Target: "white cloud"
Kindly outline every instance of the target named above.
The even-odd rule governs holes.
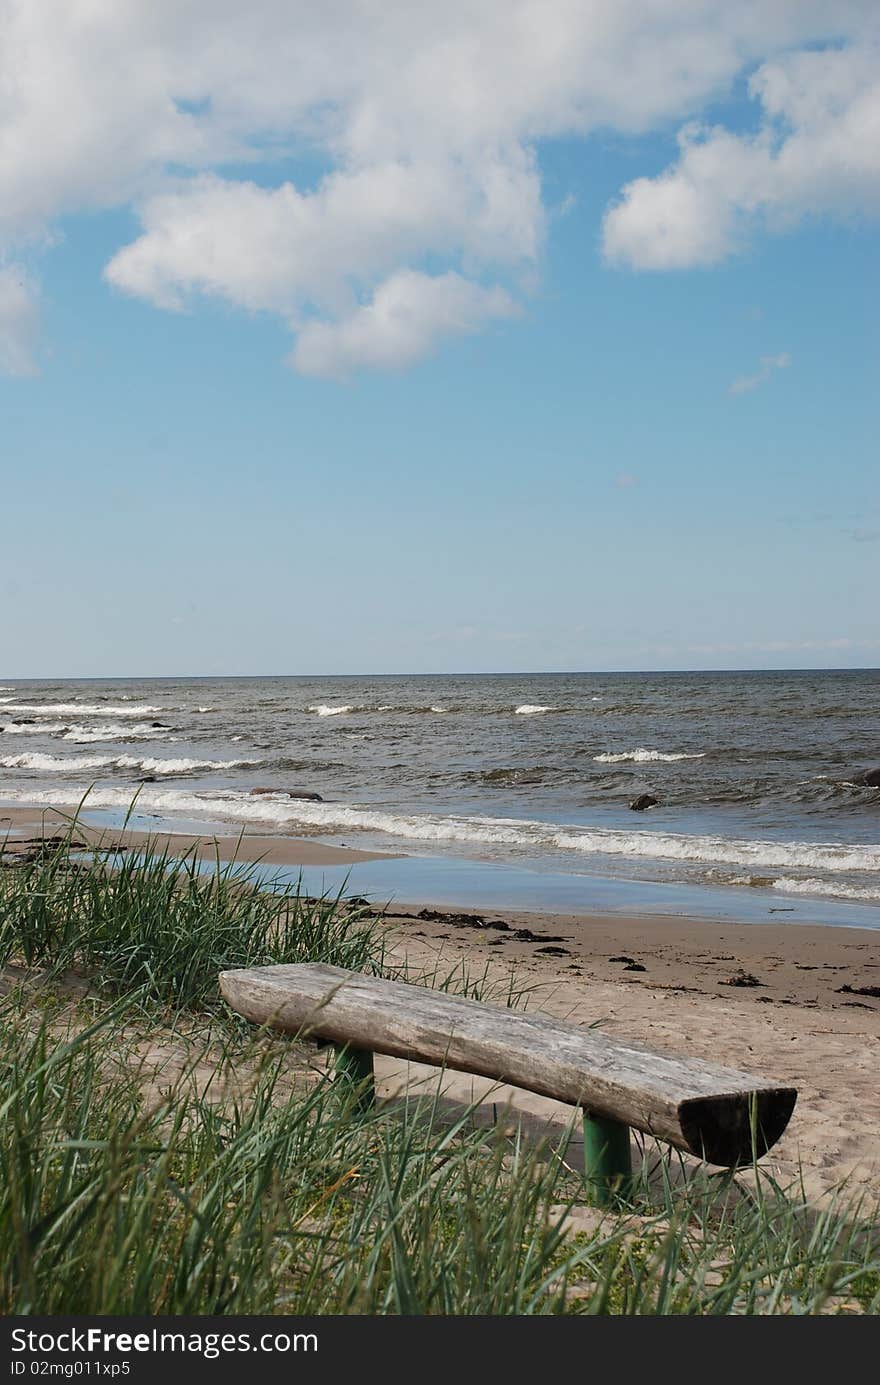
[[[751,391],[767,381],[775,371],[787,368],[790,364],[790,357],[787,353],[760,357],[759,367],[756,372],[735,378],[728,387],[728,393],[736,395]]]
[[[763,109],[760,128],[753,134],[734,134],[722,128],[687,124],[679,135],[680,154],[677,163],[657,177],[636,179],[624,188],[619,202],[606,213],[603,226],[604,253],[609,260],[643,269],[679,269],[718,263],[746,246],[756,230],[785,231],[809,215],[849,216],[880,213],[880,46],[874,41],[835,49],[790,53],[757,68],[748,87]]]
[[[206,174],[146,200],[141,213],[145,234],[119,252],[107,266],[107,278],[118,287],[165,307],[181,307],[193,292],[217,295],[247,309],[275,311],[294,319],[307,308],[330,314],[349,311],[358,292],[402,264],[430,255],[452,257],[466,241],[473,269],[490,263],[496,271],[517,266],[536,257],[542,226],[540,195],[532,158],[515,149],[484,154],[478,170],[451,162],[415,165],[398,161],[328,175],[313,192],[302,194],[289,182],[268,190],[250,181],[231,182]]]
[[[284,317],[297,337],[290,359],[344,372],[356,362],[397,362],[379,305],[393,285],[420,282],[411,310],[426,314],[422,345],[460,328],[461,311],[437,303],[452,292],[459,309],[469,284],[469,323],[499,315],[475,308],[525,293],[540,262],[547,221],[540,181],[541,140],[613,129],[633,136],[693,119],[759,63],[751,85],[763,111],[762,130],[749,137],[687,125],[678,165],[659,179],[635,180],[605,223],[609,257],[652,266],[714,262],[735,248],[757,217],[777,227],[812,210],[860,211],[871,205],[877,141],[870,72],[880,13],[872,0],[688,0],[456,0],[416,5],[404,0],[65,0],[0,0],[0,256],[45,237],[58,217],[108,207],[132,207],[143,231],[113,256],[106,272],[113,285],[164,308],[182,308],[203,294]],[[291,167],[312,169],[306,181],[290,181]]]
[[[0,371],[15,377],[25,377],[37,374],[36,351],[39,326],[39,314],[35,290],[22,270],[12,265],[0,267]]]
[[[400,369],[427,355],[439,339],[448,336],[472,334],[493,318],[511,317],[519,310],[503,288],[483,288],[452,272],[434,277],[403,269],[379,285],[371,302],[358,308],[340,322],[311,321],[301,330],[293,353],[292,362],[302,374],[317,376],[344,376],[361,367]]]

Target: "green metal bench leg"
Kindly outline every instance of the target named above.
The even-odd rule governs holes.
[[[616,1121],[585,1113],[583,1120],[583,1142],[584,1176],[594,1202],[600,1206],[607,1206],[627,1199],[631,1190],[632,1170],[629,1127]]]
[[[375,1087],[373,1057],[373,1052],[348,1046],[342,1047],[335,1046],[335,1071],[339,1077],[355,1086],[358,1092],[355,1105],[358,1111],[366,1113],[375,1106]]]

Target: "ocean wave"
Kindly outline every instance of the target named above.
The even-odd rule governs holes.
[[[35,735],[44,736],[69,731],[67,723],[54,723],[50,724],[42,723],[26,724],[9,723],[1,727],[4,735]]]
[[[367,706],[354,707],[349,709],[364,713],[391,713],[401,716],[422,716],[430,714],[446,714],[450,709],[446,707],[431,705],[415,705],[381,704],[375,707]]]
[[[122,726],[117,724],[101,725],[89,727],[73,725],[57,728],[64,733],[60,739],[78,744],[84,744],[116,740],[127,742],[138,740],[156,740],[168,742],[176,741],[178,737],[168,734],[170,727],[154,727],[148,723]]]
[[[315,713],[321,717],[340,715],[352,712],[355,708],[350,705],[346,705],[338,707],[333,707],[322,704],[310,705],[307,710]]]
[[[24,753],[19,755],[0,757],[0,766],[9,769],[26,769],[38,771],[77,771],[102,768],[111,763],[110,757],[100,756],[60,758],[38,753]]]
[[[116,758],[115,763],[122,768],[132,768],[162,774],[176,774],[197,771],[223,770],[258,765],[261,761],[254,759],[210,760],[181,757],[171,757],[166,759],[149,757],[139,759],[135,757],[121,756]]]
[[[72,772],[106,768],[134,769],[155,773],[171,775],[199,771],[231,769],[261,763],[251,759],[219,761],[180,757],[163,759],[151,757],[140,758],[126,755],[116,756],[82,756],[59,757],[36,753],[24,753],[19,755],[0,757],[0,766],[9,769],[25,769],[48,772]]]
[[[836,897],[869,902],[880,901],[880,887],[873,889],[865,889],[848,885],[842,882],[830,882],[818,879],[781,877],[771,881],[771,887],[776,891],[793,894],[821,895],[832,894]]]
[[[489,770],[470,771],[463,776],[464,780],[470,783],[506,786],[525,786],[541,784],[548,781],[558,783],[565,777],[565,773],[555,766],[533,765],[516,767],[500,767]]]
[[[673,762],[693,759],[704,758],[706,752],[692,753],[666,753],[658,751],[639,748],[633,751],[617,753],[606,752],[592,757],[595,762],[609,764],[627,762],[641,763],[656,762]]]
[[[98,715],[120,717],[135,717],[162,712],[161,708],[147,704],[127,706],[116,706],[112,704],[66,703],[16,703],[9,699],[2,699],[3,705],[10,711],[23,712],[37,717],[67,715]]]
[[[534,715],[553,711],[556,709],[551,706],[530,704],[521,704],[514,709],[516,715]]]
[[[567,826],[544,821],[426,814],[410,815],[335,803],[313,803],[249,797],[245,790],[182,791],[144,788],[138,798],[139,807],[172,816],[177,814],[308,827],[329,833],[363,830],[420,843],[470,844],[479,848],[506,847],[520,852],[557,851],[580,857],[625,857],[706,865],[732,865],[754,869],[823,871],[833,875],[844,872],[877,872],[880,868],[880,844],[852,845],[790,841],[746,840],[705,835]],[[132,800],[129,789],[97,785],[88,798],[89,807],[127,807]],[[70,803],[78,793],[73,789],[4,792],[5,798],[52,804]]]

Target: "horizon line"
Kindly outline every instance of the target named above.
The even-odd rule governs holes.
[[[634,676],[666,674],[838,673],[843,672],[880,672],[880,665],[857,665],[809,666],[794,665],[790,666],[738,667],[680,667],[625,669],[618,668],[499,670],[495,671],[447,670],[419,671],[395,670],[384,672],[245,673],[101,674],[55,674],[25,675],[0,674],[0,681],[8,679],[12,682],[58,682],[167,681],[255,679],[386,678],[484,677],[489,678],[602,676]]]

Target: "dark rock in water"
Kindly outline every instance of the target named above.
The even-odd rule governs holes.
[[[868,770],[854,776],[850,782],[861,786],[872,787],[880,787],[880,767]]]
[[[255,796],[273,794],[282,795],[295,799],[317,802],[323,802],[321,795],[313,791],[284,789],[273,787],[260,786],[250,789],[250,795]]]
[[[154,721],[150,723],[152,728],[171,729],[169,724],[158,721]]]
[[[624,968],[625,971],[640,972],[645,972],[648,970],[643,964],[633,961],[627,964]]]
[[[642,811],[659,804],[659,800],[652,795],[646,793],[639,796],[632,801],[629,806],[632,811]]]
[[[870,986],[854,987],[848,984],[844,984],[843,986],[837,989],[839,993],[853,994],[867,996],[874,998],[880,999],[880,987],[876,986]]]
[[[137,782],[146,784],[147,783],[153,783],[157,782],[157,777],[152,775],[143,775],[137,777]]]
[[[608,958],[609,962],[633,965],[635,963],[635,959],[627,955],[618,955]]]
[[[36,718],[17,718],[19,719],[14,719],[12,724],[17,725],[29,725],[36,724]]]

